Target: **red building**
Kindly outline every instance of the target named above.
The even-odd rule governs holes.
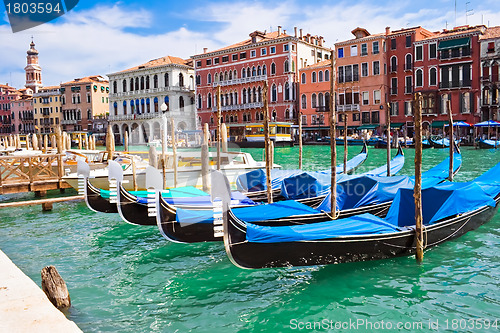
[[[299,69],[329,58],[330,50],[324,46],[323,37],[303,35],[301,28],[299,33],[296,27],[293,37],[279,27],[278,30],[269,33],[257,31],[252,32],[249,39],[211,52],[204,49],[204,53],[193,56],[196,78],[196,105],[200,124],[209,123],[211,129],[215,129],[216,123],[214,119],[217,109],[217,88],[221,86],[221,107],[223,120],[230,125],[230,135],[236,137],[244,136],[243,126],[237,126],[231,127],[231,124],[238,124],[255,122],[260,124],[264,118],[263,88],[266,81],[268,85],[268,92],[269,112],[272,121],[283,122],[295,122],[298,114],[297,95],[297,85]]]
[[[11,107],[12,102],[18,100],[20,93],[13,87],[6,85],[0,85],[0,134],[7,133],[14,133],[13,127]]]
[[[443,125],[448,121],[448,115],[447,102],[450,101],[451,109],[454,116],[454,121],[465,121],[473,124],[480,121],[479,113],[480,83],[480,47],[479,38],[487,29],[483,26],[472,27],[464,26],[440,32],[414,43],[414,68],[413,73],[414,91],[422,93],[424,98],[422,111],[424,127],[426,123],[433,133],[442,132]],[[409,116],[400,114],[395,121],[409,121]]]
[[[393,31],[386,27],[386,59],[387,67],[383,71],[387,73],[386,78],[389,95],[387,100],[390,105],[391,123],[391,127],[395,129],[401,129],[412,137],[413,130],[412,101],[413,97],[414,87],[422,87],[421,82],[414,82],[414,70],[420,71],[414,63],[416,59],[421,59],[423,51],[414,44],[435,34],[419,26]],[[433,55],[429,57],[429,66],[433,66],[434,76],[436,73],[437,67],[437,53],[434,51]],[[428,90],[437,90],[437,81],[435,78],[428,84]]]

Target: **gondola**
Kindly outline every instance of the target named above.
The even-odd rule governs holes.
[[[239,176],[236,181],[238,190],[244,191],[249,198],[255,201],[263,201],[267,200],[266,183],[266,177],[263,170],[256,170]],[[285,178],[300,174],[304,171],[301,170],[271,170],[272,180],[271,179],[272,188],[273,202],[284,198],[280,198],[281,192],[281,183]],[[352,174],[366,161],[368,154],[367,144],[365,142],[362,149],[358,155],[347,161],[346,166],[347,174]],[[343,163],[337,166],[336,174],[341,174],[345,172]],[[325,170],[325,172],[329,172],[331,170]]]
[[[84,178],[86,190],[85,191],[85,201],[89,209],[95,212],[110,213],[118,213],[116,202],[110,201],[109,198],[105,198],[101,195],[100,190],[91,184],[88,178]]]
[[[426,139],[422,141],[422,148],[425,149],[431,148],[433,147],[429,140],[430,139]]]
[[[449,138],[444,138],[438,139],[430,137],[429,137],[428,141],[430,145],[434,148],[439,149],[445,148],[449,148],[449,142],[450,144]],[[461,140],[454,140],[456,145],[458,145]]]
[[[158,226],[163,236],[170,241],[188,243],[204,241],[219,241],[223,238],[214,236],[213,225],[213,215],[212,211],[192,211],[181,209],[177,209],[167,204],[160,198],[157,203],[157,210],[158,214],[157,219]],[[235,209],[238,213],[247,216],[252,216],[254,223],[262,225],[281,225],[314,223],[332,219],[330,214],[292,200],[288,201],[280,202],[269,205],[264,205],[253,207],[247,207]],[[339,211],[339,218],[370,212],[384,217],[392,202],[381,202]],[[427,186],[433,185],[443,181],[446,177],[443,172],[448,169],[449,160],[445,160],[437,166],[428,171],[427,182]],[[457,152],[455,162],[455,173],[459,170],[461,163],[461,156]],[[288,212],[286,215],[278,215],[283,212],[289,210],[293,211],[296,216],[290,217]],[[401,182],[405,182],[406,186],[411,186],[408,182],[408,177],[402,176]],[[328,202],[329,198],[324,198],[322,202]],[[277,213],[274,207],[278,207],[279,212]],[[379,177],[379,179],[385,179],[388,177]]]
[[[225,249],[232,263],[241,268],[260,268],[321,265],[373,260],[412,255],[416,251],[414,218],[413,189],[400,189],[386,218],[382,219],[370,214],[365,214],[344,219],[312,224],[285,226],[261,226],[241,220],[228,208],[224,214],[223,228]],[[422,191],[424,235],[426,249],[460,236],[483,225],[495,215],[500,199],[499,164],[475,181],[467,183],[445,183],[431,187]]]
[[[500,141],[491,140],[485,139],[479,139],[478,144],[481,149],[493,149],[500,148]]]

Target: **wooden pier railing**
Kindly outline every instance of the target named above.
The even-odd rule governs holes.
[[[25,156],[0,156],[0,194],[5,194],[27,192],[33,191],[34,192],[58,189],[71,188],[68,184],[61,179],[64,175],[63,154],[41,154],[43,155]]]

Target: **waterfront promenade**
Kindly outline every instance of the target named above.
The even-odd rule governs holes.
[[[38,285],[28,277],[0,250],[0,332],[14,332],[18,333],[27,332],[50,332],[54,333],[59,332],[63,333],[82,332],[75,323],[67,319],[62,312],[55,308]]]

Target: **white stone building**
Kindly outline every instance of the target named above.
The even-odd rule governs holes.
[[[186,60],[176,57],[166,56],[126,70],[114,73],[108,74],[110,86],[109,103],[110,112],[109,121],[113,128],[113,132],[123,140],[125,131],[128,131],[130,144],[143,144],[161,137],[160,130],[164,113],[170,125],[170,118],[174,118],[176,131],[197,130],[196,110],[194,102],[194,71],[190,59]],[[162,112],[162,105],[167,110]],[[168,132],[172,131],[169,125]]]

